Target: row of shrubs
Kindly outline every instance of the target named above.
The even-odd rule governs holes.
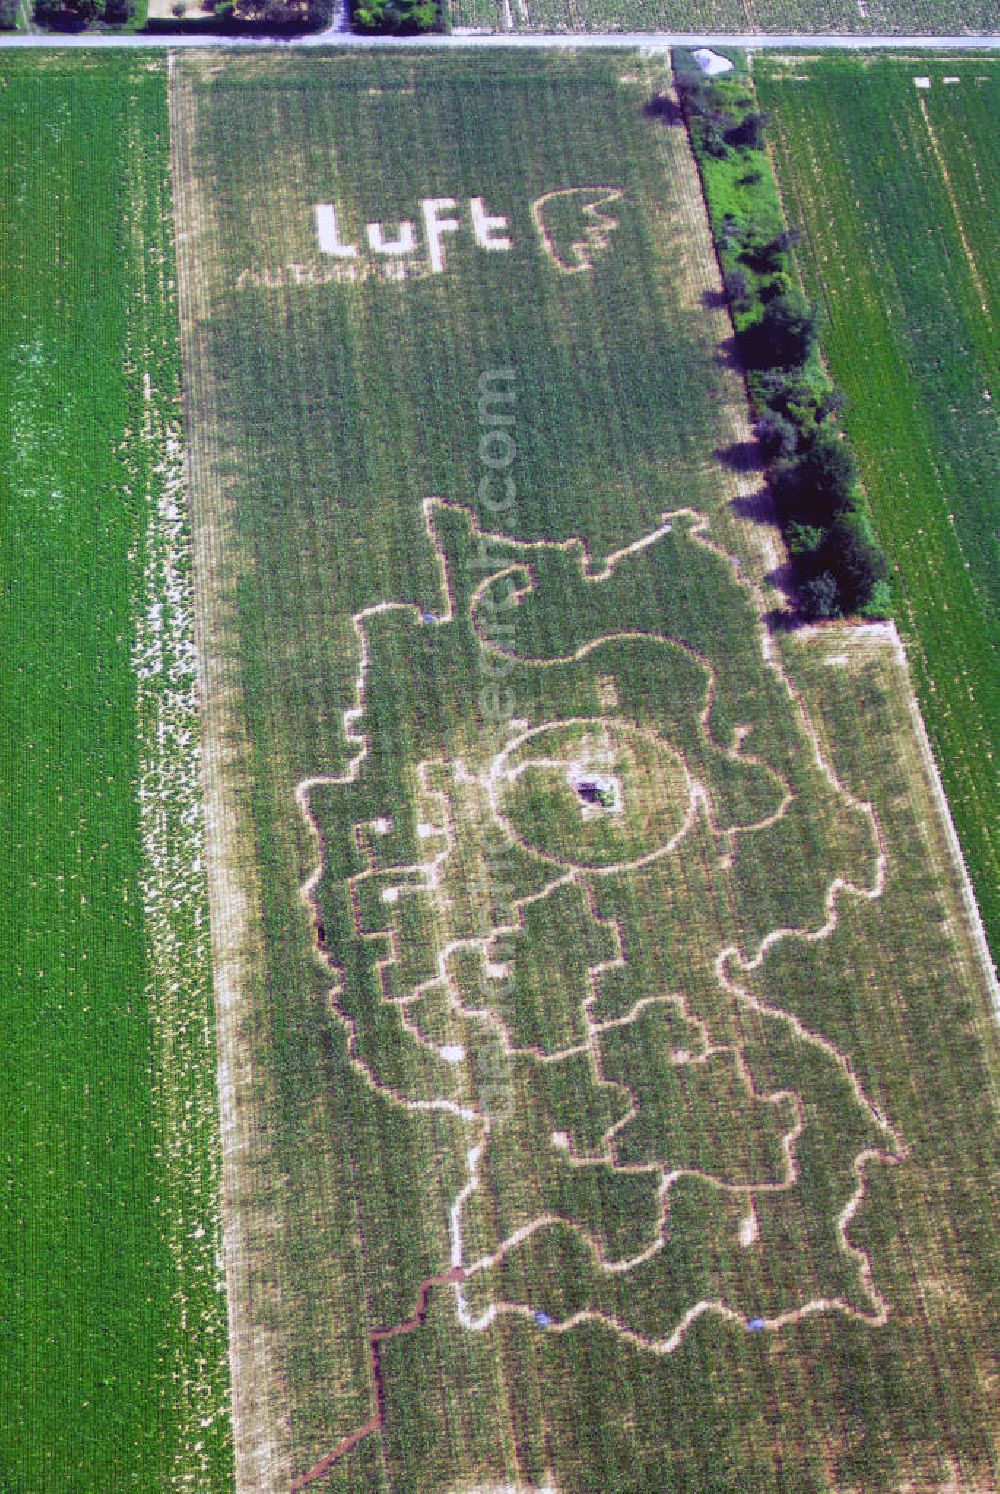
[[[439,29],[439,13],[437,0],[352,0],[352,27],[359,32],[402,35],[426,33]]]
[[[33,15],[36,24],[60,31],[78,31],[96,22],[115,27],[126,25],[134,20],[136,8],[135,0],[35,0]]]
[[[333,12],[333,0],[210,0],[187,3],[183,0],[174,0],[171,9],[173,19],[148,19],[146,30],[167,33],[181,29],[206,31],[211,33],[231,31],[269,34],[300,33],[327,25]],[[74,31],[90,26],[122,27],[134,23],[137,11],[136,0],[35,0],[34,18],[37,23],[55,30]]]
[[[176,0],[171,8],[174,21],[148,22],[148,29],[170,31],[180,22],[186,28],[270,33],[301,32],[318,29],[329,24],[334,10],[334,0],[210,0],[206,5],[187,5],[184,0]],[[350,0],[352,28],[358,32],[405,35],[438,30],[440,17],[437,0]],[[135,20],[136,0],[35,0],[34,16],[38,24],[61,30],[76,30],[95,24],[122,26]]]
[[[700,167],[725,286],[756,419],[756,437],[769,467],[770,484],[791,559],[792,587],[800,615],[809,620],[847,616],[886,617],[891,605],[886,558],[876,542],[855,459],[836,424],[845,400],[830,381],[818,352],[819,316],[798,288],[791,260],[800,235],[786,226],[776,182],[765,148],[767,117],[756,110],[749,79],[737,73],[706,79],[690,54],[675,53],[677,95]]]

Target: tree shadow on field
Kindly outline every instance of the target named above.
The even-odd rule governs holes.
[[[717,366],[726,368],[737,374],[741,380],[746,378],[746,369],[740,354],[738,340],[734,335],[723,339],[716,345],[714,360]]]
[[[685,123],[683,111],[677,101],[664,94],[657,94],[644,105],[643,113],[649,118],[656,119],[670,126],[680,126]]]
[[[706,310],[723,310],[728,308],[728,298],[724,290],[707,288],[701,292],[701,303]]]
[[[772,493],[769,487],[763,485],[751,494],[742,494],[730,500],[730,506],[734,514],[740,518],[771,528],[779,533],[778,516]],[[740,446],[745,443],[733,443]]]
[[[781,594],[782,603],[764,614],[763,620],[770,633],[793,633],[803,626],[803,620],[798,607],[795,564],[791,556],[785,555],[765,576],[765,582]]]
[[[769,631],[791,632],[802,626],[802,620],[797,610],[794,562],[780,547],[780,560],[765,576],[765,581],[782,594],[785,604],[764,614],[763,620]],[[765,484],[752,493],[738,496],[730,501],[730,508],[735,515],[770,530],[779,546],[781,541],[781,532],[772,493]],[[764,465],[758,454],[755,465],[759,468]],[[738,447],[755,443],[733,443]]]
[[[714,455],[721,464],[731,471],[742,474],[762,471],[765,465],[765,461],[759,443],[753,439],[742,441],[736,441],[715,450]]]
[[[790,604],[773,608],[764,613],[762,620],[769,634],[793,634],[807,625],[799,613]]]
[[[782,593],[790,603],[794,593],[795,569],[793,560],[789,557],[784,559],[766,574],[765,579],[767,583]]]

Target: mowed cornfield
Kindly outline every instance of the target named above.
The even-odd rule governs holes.
[[[762,105],[773,114],[774,155],[790,218],[806,229],[800,256],[807,289],[824,310],[823,347],[835,380],[849,396],[844,426],[859,454],[879,533],[896,563],[896,595],[921,704],[994,953],[1000,950],[1000,790],[997,773],[997,723],[1000,718],[1000,560],[996,516],[996,479],[1000,464],[1000,416],[997,411],[1000,308],[1000,209],[993,186],[1000,168],[996,118],[1000,102],[1000,69],[993,58],[921,63],[891,60],[811,59],[792,68],[761,59],[756,73]]]
[[[782,1491],[988,1488],[997,1482],[990,1289],[998,1219],[989,1157],[997,1054],[990,982],[913,715],[906,663],[889,627],[765,630],[781,556],[747,460],[748,416],[687,133],[649,101],[671,87],[666,58],[457,55],[177,57],[171,83],[175,199],[205,711],[210,870],[224,1104],[237,1485],[248,1490]]]
[[[178,335],[173,283],[166,71],[163,61],[8,57],[0,64],[0,485],[0,827],[0,1148],[4,1157],[0,1211],[0,1486],[5,1492],[222,1490],[231,1485],[226,1305],[219,1264],[219,1152],[206,889],[201,843],[189,547],[181,481]]]
[[[451,26],[503,31],[571,32],[638,32],[824,34],[881,36],[902,35],[990,35],[997,30],[996,10],[989,0],[446,0]]]

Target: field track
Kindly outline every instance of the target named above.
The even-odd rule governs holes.
[[[171,86],[169,95],[180,323],[186,380],[187,479],[191,495],[196,586],[194,601],[202,709],[203,773],[207,833],[206,856],[211,917],[222,1154],[223,1245],[229,1303],[229,1345],[237,1489],[284,1488],[287,1482],[273,1466],[278,1450],[269,1440],[255,1443],[246,1434],[247,1425],[280,1427],[282,1411],[273,1404],[276,1352],[265,1322],[237,1311],[247,1292],[252,1262],[248,1252],[246,1215],[254,1194],[247,1167],[259,1129],[252,1099],[258,1087],[253,1056],[243,1035],[245,994],[260,955],[250,912],[258,895],[258,875],[240,811],[240,784],[248,772],[248,745],[234,702],[239,688],[236,659],[227,650],[235,604],[235,575],[224,559],[236,544],[221,495],[226,491],[218,454],[211,449],[190,402],[190,389],[204,387],[205,348],[196,331],[207,313],[193,255],[200,250],[207,224],[183,186],[192,176],[188,137],[176,119],[177,90]]]

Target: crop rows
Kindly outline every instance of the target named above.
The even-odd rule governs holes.
[[[164,68],[146,63],[7,59],[3,66],[0,340],[3,592],[0,607],[0,818],[4,834],[0,935],[2,1143],[6,1160],[0,1210],[4,1350],[0,1360],[0,1480],[7,1491],[223,1489],[230,1478],[225,1300],[218,1276],[218,1143],[204,873],[198,861],[201,820],[187,550],[179,462],[179,366],[172,272]]]
[[[991,1475],[978,1295],[996,1239],[976,1132],[989,1095],[986,992],[908,713],[907,683],[890,639],[838,629],[783,641],[761,630],[773,536],[756,521],[755,476],[726,466],[747,425],[696,174],[684,131],[645,107],[670,81],[664,63],[628,58],[455,57],[182,57],[174,84],[187,368],[192,398],[206,646],[229,690],[209,766],[231,835],[224,896],[243,908],[234,954],[242,1021],[227,1031],[224,1062],[244,1076],[231,1202],[245,1253],[233,1306],[241,1345],[236,1457],[256,1488],[345,1490],[465,1488],[875,1490]],[[601,754],[618,720],[674,755],[658,774],[643,751],[617,755],[631,812],[598,843],[623,864],[592,869],[559,764]],[[505,771],[484,685],[498,675],[511,692],[526,789]],[[457,221],[438,274],[422,241],[427,202]],[[509,369],[512,424],[490,425],[480,375]],[[401,219],[415,226],[390,275],[368,242],[405,241]],[[506,239],[489,250],[473,238],[473,202]],[[534,729],[552,729],[538,778],[530,757]],[[965,1190],[959,1218],[945,1209],[951,1183]]]
[[[849,395],[845,426],[860,456],[879,534],[898,564],[897,594],[923,710],[994,952],[1000,947],[1000,851],[997,844],[996,724],[1000,703],[997,619],[1000,595],[995,509],[995,475],[1000,457],[1000,426],[995,407],[998,367],[996,329],[1000,306],[996,251],[997,207],[986,185],[998,170],[994,120],[1000,76],[992,61],[928,64],[929,89],[915,87],[913,64],[882,61],[876,67],[842,59],[809,63],[807,77],[792,81],[780,67],[762,61],[758,73],[763,106],[773,112],[776,161],[790,218],[802,221],[808,237],[801,253],[809,292],[820,300],[827,319],[822,341],[834,378]]]
[[[929,34],[990,34],[996,30],[995,8],[986,0],[811,0],[448,0],[452,26],[520,31],[581,32],[647,31],[714,32],[841,33],[855,35]]]

